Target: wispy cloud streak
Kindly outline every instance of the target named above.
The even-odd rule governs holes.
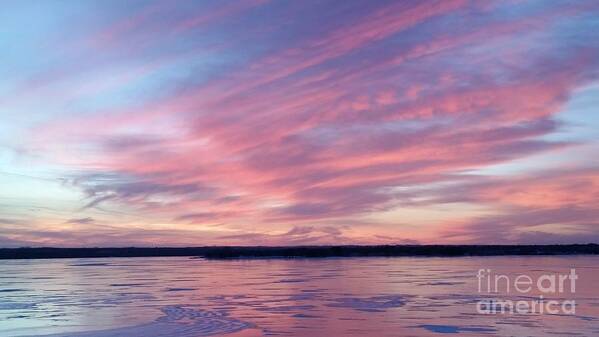
[[[597,140],[563,136],[568,105],[579,90],[595,83],[599,74],[599,46],[592,32],[599,9],[594,2],[477,2],[453,0],[416,2],[304,2],[285,5],[272,1],[152,3],[114,7],[100,5],[102,20],[81,26],[78,38],[57,46],[56,57],[31,77],[17,78],[0,100],[13,110],[42,109],[35,118],[14,119],[14,132],[23,135],[24,141],[13,145],[43,165],[61,167],[64,188],[81,193],[72,215],[60,221],[47,221],[47,227],[80,226],[76,231],[100,231],[101,224],[121,226],[123,234],[173,232],[159,242],[176,242],[178,233],[205,243],[263,244],[418,242],[494,242],[499,238],[521,242],[573,241],[585,232],[590,238],[599,235],[593,219],[599,199],[596,189],[599,165],[574,154],[580,147],[597,147]],[[119,225],[117,216],[96,217],[92,212],[123,212],[135,219]],[[430,224],[426,214],[441,209],[455,210]],[[60,242],[68,242],[84,232],[69,233]],[[7,240],[27,240],[12,230]],[[531,158],[542,158],[531,167],[520,163]],[[43,235],[29,234],[30,241],[42,240]],[[205,241],[188,231],[204,233]],[[158,240],[150,233],[142,240]],[[515,170],[501,169],[514,164]]]

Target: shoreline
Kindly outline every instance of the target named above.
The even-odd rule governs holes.
[[[381,245],[307,246],[273,247],[269,246],[219,246],[197,247],[116,247],[64,248],[46,247],[0,248],[0,260],[17,259],[94,258],[139,257],[197,257],[209,259],[269,259],[302,258],[353,257],[456,257],[479,256],[538,256],[545,255],[549,256],[566,255],[599,255],[599,244],[565,244],[563,245]]]

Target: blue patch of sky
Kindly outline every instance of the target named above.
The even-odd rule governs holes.
[[[523,174],[553,169],[559,167],[563,167],[565,163],[571,167],[587,167],[599,164],[599,160],[589,155],[599,150],[599,103],[599,83],[594,83],[573,92],[570,99],[559,113],[555,115],[555,119],[561,122],[563,126],[556,132],[539,138],[543,140],[555,142],[571,142],[580,144],[574,146],[539,154],[473,171],[466,172],[487,175],[504,175]]]

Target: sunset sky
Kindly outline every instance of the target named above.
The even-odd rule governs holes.
[[[137,246],[446,243],[599,243],[599,4],[595,1],[243,1],[8,1],[0,3],[0,247],[27,246]]]

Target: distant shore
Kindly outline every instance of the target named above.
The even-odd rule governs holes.
[[[248,259],[271,258],[314,258],[337,257],[455,257],[466,256],[503,256],[514,255],[518,256],[539,255],[592,255],[599,254],[599,244],[568,244],[566,245],[387,245],[365,246],[351,245],[341,246],[313,246],[267,247],[257,246],[251,247],[231,246],[197,247],[153,247],[149,248],[137,247],[115,248],[51,248],[47,247],[39,248],[0,248],[0,259],[37,259],[60,258],[98,258],[121,257],[200,257],[210,259]]]

